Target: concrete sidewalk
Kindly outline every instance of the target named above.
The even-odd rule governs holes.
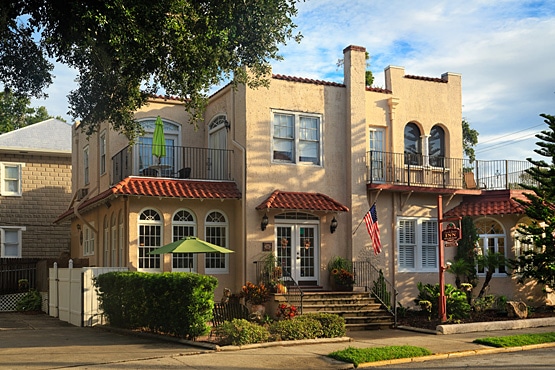
[[[393,345],[411,345],[427,348],[438,357],[471,355],[496,349],[472,343],[475,338],[530,333],[554,332],[555,326],[548,326],[507,330],[483,331],[446,335],[438,335],[397,329],[348,332],[349,337],[336,340],[321,340],[253,345],[240,348],[228,347],[207,347],[184,341],[168,341],[156,336],[139,336],[120,331],[75,327],[45,315],[28,315],[17,313],[0,313],[0,368],[19,369],[23,368],[30,369],[74,368],[87,369],[157,369],[161,368],[216,369],[349,369],[354,366],[325,357],[331,352],[344,349],[350,346],[359,348],[378,347]]]

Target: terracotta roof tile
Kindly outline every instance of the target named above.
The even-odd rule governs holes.
[[[366,89],[366,91],[370,91],[374,92],[390,94],[392,93],[392,91],[387,89],[376,87],[367,86]]]
[[[524,207],[512,198],[526,199],[524,195],[523,196],[524,191],[516,190],[499,190],[497,191],[484,191],[480,196],[464,196],[461,203],[452,209],[444,213],[445,218],[453,217],[474,216],[498,215],[507,214],[524,214]]]
[[[429,77],[410,75],[405,75],[404,77],[406,78],[419,80],[435,82],[445,83],[449,82],[447,80],[440,78]]]
[[[268,209],[308,210],[317,211],[325,211],[348,212],[348,208],[332,198],[326,195],[319,193],[297,192],[283,192],[279,190],[275,190],[266,200],[256,207],[257,210]]]
[[[113,195],[144,196],[171,198],[202,199],[241,199],[241,194],[234,182],[226,181],[207,181],[179,180],[158,178],[128,177],[109,189],[93,197],[82,202],[79,206],[79,210],[81,210],[99,203]],[[59,222],[74,212],[72,208],[60,215],[54,222]]]
[[[341,87],[345,87],[345,85],[340,83],[312,79],[299,77],[287,76],[279,74],[274,74],[273,73],[272,78],[279,80],[289,81],[293,82],[308,83],[318,85],[332,86]]]

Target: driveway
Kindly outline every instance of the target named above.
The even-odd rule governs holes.
[[[82,368],[102,364],[106,365],[134,361],[144,359],[153,359],[170,356],[198,353],[209,350],[198,347],[188,346],[183,344],[150,339],[136,336],[124,335],[95,328],[83,328],[74,326],[44,314],[0,313],[0,369],[46,369],[72,367]]]

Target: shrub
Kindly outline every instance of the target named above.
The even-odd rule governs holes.
[[[328,313],[309,313],[302,316],[311,318],[316,320],[321,323],[322,329],[322,334],[318,337],[327,338],[332,338],[341,337],[346,335],[346,330],[345,319],[339,315]]]
[[[247,282],[242,288],[242,295],[245,299],[245,302],[255,305],[259,305],[263,304],[269,300],[270,296],[270,292],[268,288],[262,283],[258,284],[254,284],[251,282]]]
[[[32,289],[21,298],[16,304],[16,311],[40,311],[42,307],[42,298],[39,292],[33,289]]]
[[[231,321],[226,321],[216,329],[216,333],[222,338],[224,343],[229,343],[235,345],[243,345],[263,342],[267,342],[270,336],[269,330],[265,327],[248,321],[244,319],[234,319]]]
[[[146,329],[152,332],[159,332],[191,339],[195,338],[208,332],[209,328],[206,324],[212,317],[214,287],[218,284],[216,279],[210,276],[191,273],[165,273],[155,274],[139,272],[109,272],[98,276],[95,281],[99,294],[100,305],[111,326],[133,329],[137,328]]]
[[[276,340],[289,340],[312,339],[321,337],[322,333],[322,326],[319,321],[316,320],[308,315],[301,315],[303,316],[298,316],[291,320],[286,320],[278,321],[272,324],[269,329],[271,334],[275,335]]]
[[[446,306],[447,314],[451,318],[456,319],[460,319],[469,317],[471,308],[467,301],[466,294],[449,284],[445,284],[445,288]],[[439,302],[440,288],[439,284],[431,285],[433,284],[424,284],[420,282],[417,285],[419,292],[419,296],[413,301],[418,305],[423,301],[429,301],[431,304],[431,308],[430,313],[437,316],[439,311]]]

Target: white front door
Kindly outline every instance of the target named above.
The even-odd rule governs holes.
[[[316,225],[279,225],[276,229],[276,242],[277,262],[281,265],[284,275],[290,275],[296,282],[309,281],[318,281],[319,275],[318,262],[319,258],[318,254],[319,248],[318,234]]]

